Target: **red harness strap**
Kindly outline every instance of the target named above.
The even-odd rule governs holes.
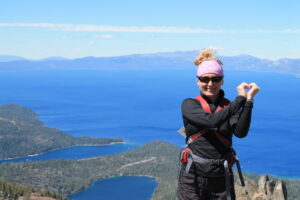
[[[208,113],[212,113],[211,109],[210,109],[209,105],[205,99],[200,95],[201,96],[197,96],[195,99],[199,101],[204,111]],[[208,129],[205,129],[201,131],[189,137],[189,138],[188,142],[190,143],[198,138],[202,136],[206,133]],[[231,142],[216,132],[214,130],[213,134],[226,146],[229,147],[231,144]],[[229,104],[230,104],[230,101],[228,99],[224,98],[223,99],[219,106],[217,107],[216,112],[221,110]]]
[[[194,98],[199,101],[204,111],[208,113],[212,113],[208,103],[207,102],[201,95]],[[230,101],[228,99],[224,98],[223,99],[222,101],[216,110],[216,112],[221,110],[229,104],[230,104]]]
[[[193,141],[205,134],[207,129],[205,129],[191,136],[190,137],[191,140]]]

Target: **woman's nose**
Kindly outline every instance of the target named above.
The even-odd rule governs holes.
[[[209,86],[213,85],[213,84],[212,80],[209,80],[208,85],[211,85]]]

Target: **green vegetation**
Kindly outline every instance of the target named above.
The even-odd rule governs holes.
[[[133,150],[115,155],[104,156],[93,158],[78,160],[56,160],[39,162],[19,163],[12,163],[0,165],[1,178],[15,183],[32,185],[36,187],[49,189],[60,193],[67,194],[75,193],[85,189],[94,181],[117,176],[145,176],[154,177],[158,183],[158,186],[153,194],[153,198],[159,200],[172,200],[176,199],[175,194],[179,167],[178,160],[180,149],[177,147],[162,141],[155,141]],[[300,199],[300,181],[286,180],[288,191],[288,199]]]
[[[8,183],[2,180],[0,180],[0,200],[14,200],[19,198],[20,197],[29,196],[33,194],[34,194],[37,196],[47,197],[51,197],[58,200],[67,200],[67,198],[65,195],[59,194],[55,192],[48,190],[43,190],[35,188],[31,186],[20,185]]]
[[[56,149],[77,145],[96,145],[109,144],[115,142],[122,142],[122,139],[100,138],[95,139],[87,137],[74,137],[63,132],[57,129],[53,128],[46,127],[38,118],[38,114],[24,107],[18,105],[12,104],[0,106],[0,160],[12,158],[23,157],[34,154],[39,154],[47,152]]]

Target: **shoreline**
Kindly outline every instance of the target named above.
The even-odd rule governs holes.
[[[32,154],[20,157],[11,158],[5,159],[0,160],[0,162],[3,162],[13,160],[20,159],[28,157],[34,157],[38,156],[51,152],[55,151],[69,148],[73,147],[86,146],[107,146],[121,144],[129,144],[129,142],[124,141],[122,142],[112,142],[108,144],[90,144],[74,145],[66,147],[59,148],[53,149],[49,151],[44,152],[37,154]]]
[[[246,171],[242,169],[243,176],[244,175],[248,176],[249,175],[260,176],[265,174],[274,177],[272,178],[281,179],[293,180],[300,181],[300,175],[288,176],[280,175],[268,173],[262,173],[252,172]],[[234,168],[233,170],[236,171],[238,170]]]

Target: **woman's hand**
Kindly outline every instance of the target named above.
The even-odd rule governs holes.
[[[247,95],[246,89],[249,89],[249,85],[245,82],[242,83],[237,87],[238,95],[243,96],[246,98],[248,98],[248,93]]]
[[[253,99],[254,96],[258,93],[260,89],[256,83],[250,83],[249,85],[249,89],[250,89],[247,94],[247,99]]]

